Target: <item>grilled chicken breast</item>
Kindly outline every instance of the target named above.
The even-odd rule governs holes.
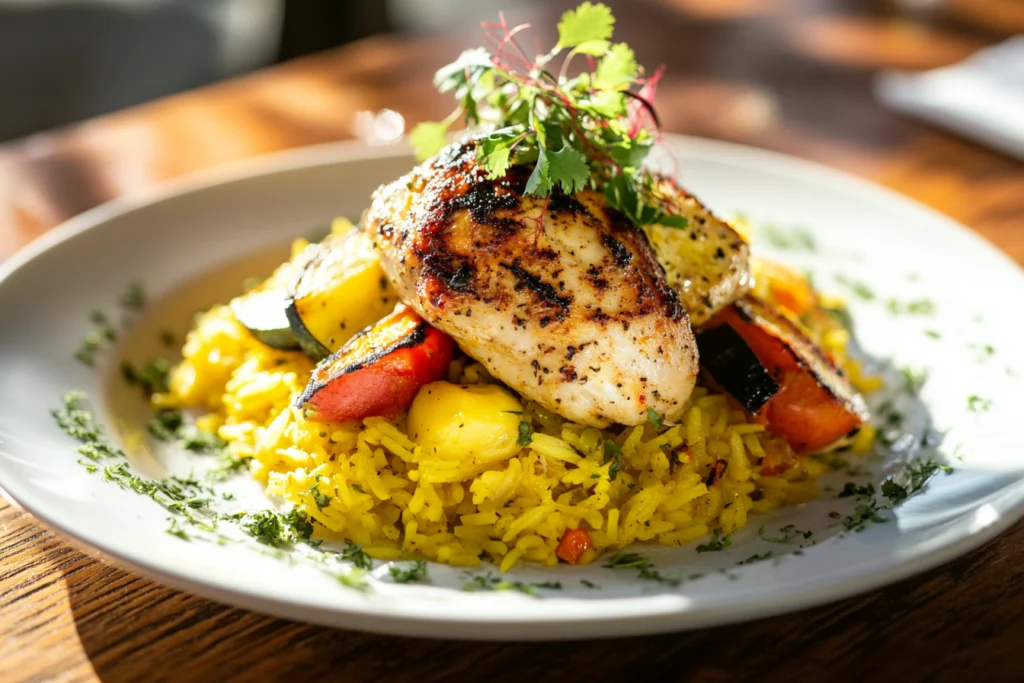
[[[523,195],[529,169],[514,166],[505,177],[491,181],[477,165],[473,143],[453,145],[406,176],[376,191],[364,224],[381,256],[383,266],[403,301],[457,341],[461,348],[514,390],[570,420],[599,427],[614,423],[636,425],[648,419],[648,407],[672,420],[679,415],[694,386],[698,368],[696,346],[687,315],[642,232],[606,204],[603,194],[590,191],[540,198]]]
[[[698,327],[709,320],[722,309],[743,296],[753,286],[749,262],[749,245],[729,224],[715,216],[694,197],[668,178],[660,178],[654,189],[652,200],[666,213],[685,217],[688,221],[686,228],[672,228],[655,225],[644,227],[659,262],[665,269],[668,283],[675,289],[694,326]]]

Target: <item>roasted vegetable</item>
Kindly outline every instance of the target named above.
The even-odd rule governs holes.
[[[666,214],[687,219],[687,225],[683,228],[648,225],[643,227],[659,262],[663,266],[668,284],[675,289],[694,326],[701,326],[723,308],[745,294],[752,287],[749,262],[749,246],[743,237],[728,223],[712,214],[700,201],[669,178],[659,177],[652,188],[651,198]]]
[[[592,546],[592,541],[588,533],[583,529],[567,529],[563,535],[556,550],[556,556],[569,564],[576,564],[584,553]]]
[[[700,332],[706,343],[700,347],[701,357],[715,358],[727,352],[712,345],[717,342],[736,346],[736,338],[723,332],[714,333],[715,328],[726,325],[734,330],[778,386],[778,391],[752,413],[774,433],[786,439],[797,453],[821,451],[842,444],[855,435],[868,415],[863,400],[833,363],[794,322],[757,299],[748,297],[721,312]],[[705,365],[705,369],[715,382],[745,405],[755,406],[762,396],[736,389],[741,382],[720,367]],[[731,352],[743,358],[745,352],[741,349]]]
[[[700,331],[696,336],[701,366],[721,388],[735,399],[750,413],[756,413],[778,392],[779,386],[750,347],[731,325],[723,324]]]
[[[359,231],[354,229],[343,235],[332,234],[320,243],[297,279],[286,307],[286,313],[291,330],[303,350],[313,358],[324,358],[338,350],[359,331],[379,320],[393,308],[398,298],[385,277],[378,258],[369,239]]]
[[[388,316],[360,332],[335,354],[317,366],[305,390],[296,402],[309,420],[339,422],[361,419],[372,416],[395,416],[407,409],[420,387],[444,377],[455,347],[450,337],[431,327],[412,310],[400,305]]]
[[[289,350],[299,348],[299,344],[292,332],[285,310],[288,304],[292,287],[315,250],[316,246],[310,245],[296,252],[291,260],[279,266],[269,278],[244,294],[231,300],[230,309],[235,318],[263,343],[275,349]]]
[[[460,460],[471,459],[476,464],[490,463],[506,459],[518,450],[517,437],[521,420],[522,406],[510,392],[496,385],[458,385],[445,382],[434,382],[423,387],[412,402],[408,417],[408,434],[423,450],[427,456]]]

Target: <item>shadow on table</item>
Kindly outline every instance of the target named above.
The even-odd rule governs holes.
[[[874,592],[824,607],[739,625],[651,637],[551,643],[481,643],[379,636],[289,622],[219,605],[154,583],[107,565],[66,574],[70,605],[83,648],[101,681],[362,681],[557,681],[676,680],[716,681],[757,679],[770,682],[796,680],[941,680],[943,672],[973,670],[991,680],[1013,680],[1015,632],[1024,638],[1024,623],[1018,618],[1024,599],[1019,572],[1015,582],[999,571],[1000,560],[1024,559],[1024,523],[980,549],[944,567]],[[1003,657],[992,650],[994,642],[1008,645]]]

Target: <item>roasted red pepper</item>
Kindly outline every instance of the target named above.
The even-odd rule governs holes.
[[[807,453],[824,449],[844,437],[854,434],[866,418],[866,410],[861,398],[829,358],[790,320],[764,303],[752,298],[747,298],[722,311],[703,329],[712,330],[721,325],[728,325],[738,334],[753,353],[765,372],[777,385],[777,390],[753,410],[755,419],[786,440],[797,453]],[[728,383],[715,378],[722,386]]]
[[[582,529],[568,529],[563,535],[556,551],[556,556],[569,564],[576,564],[584,552],[588,549],[592,547],[592,541],[587,532]]]
[[[393,313],[356,335],[337,352],[318,365],[296,405],[304,409],[306,418],[312,421],[344,422],[374,416],[394,416],[407,409],[420,387],[444,377],[455,348],[452,338],[429,325],[412,309],[400,305]]]

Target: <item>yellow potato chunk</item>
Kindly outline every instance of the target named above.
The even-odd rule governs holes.
[[[512,456],[518,448],[517,440],[522,406],[510,392],[496,385],[458,385],[441,381],[428,384],[419,390],[409,410],[407,423],[409,436],[423,449],[424,458],[473,463],[477,466],[506,459]]]

